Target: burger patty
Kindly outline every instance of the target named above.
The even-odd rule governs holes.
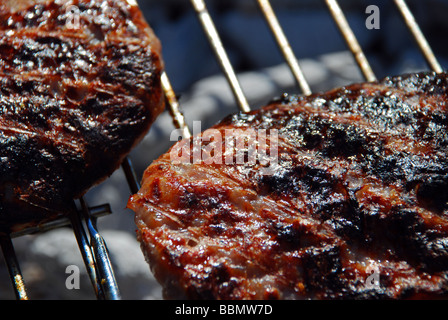
[[[390,77],[376,82],[355,84],[310,96],[285,95],[258,110],[231,115],[208,130],[178,142],[165,154],[151,164],[144,173],[141,190],[130,198],[128,205],[135,213],[139,242],[154,274],[163,287],[165,298],[225,299],[395,299],[447,297],[448,273],[448,99],[447,73],[419,73]]]
[[[9,232],[65,214],[75,198],[82,196],[90,187],[108,177],[120,164],[123,159],[145,134],[154,120],[164,110],[164,100],[160,80],[163,64],[160,54],[160,44],[134,2],[125,0],[23,1],[0,1],[0,231]]]

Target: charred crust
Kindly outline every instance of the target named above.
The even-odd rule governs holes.
[[[448,144],[447,87],[446,74],[423,73],[387,78],[377,82],[351,85],[322,94],[303,96],[286,95],[259,110],[231,115],[215,126],[228,128],[279,129],[279,156],[274,171],[267,175],[260,174],[258,164],[252,168],[230,164],[223,169],[219,165],[207,168],[228,181],[240,183],[242,190],[241,199],[215,181],[201,180],[200,186],[207,184],[207,190],[197,187],[188,190],[195,195],[185,196],[178,207],[181,216],[188,212],[190,220],[182,220],[186,227],[200,220],[201,233],[215,244],[223,242],[220,253],[228,260],[208,271],[207,276],[200,272],[191,274],[181,280],[194,283],[191,297],[230,298],[251,298],[252,292],[262,298],[393,299],[447,297],[448,235],[446,228],[448,177],[447,148]],[[380,284],[372,288],[365,286],[370,262],[380,264]],[[255,195],[241,205],[246,188]],[[265,281],[267,285],[260,290],[256,285]]]
[[[323,247],[316,247],[307,249],[301,260],[301,267],[303,268],[304,278],[304,282],[308,292],[320,291],[320,288],[327,288],[328,292],[327,294],[341,290],[341,287],[345,287],[344,281],[342,275],[343,270],[342,263],[340,259],[340,248],[336,245],[329,244]]]
[[[440,214],[448,209],[448,175],[431,177],[417,186],[417,198],[421,205],[427,208]]]
[[[104,2],[79,0],[74,3],[81,12],[89,10],[89,14],[82,16],[80,22],[83,27],[74,31],[66,28],[67,12],[63,2],[48,1],[9,13],[6,3],[0,7],[0,53],[2,62],[0,80],[0,108],[2,131],[0,170],[10,172],[0,177],[0,185],[15,183],[14,192],[1,191],[8,188],[0,187],[0,199],[3,209],[8,212],[0,216],[2,223],[15,225],[15,221],[35,220],[39,221],[70,210],[73,200],[83,195],[88,188],[108,177],[119,166],[122,159],[141,138],[163,108],[163,96],[159,77],[162,71],[163,63],[158,51],[159,44],[140,13],[126,2],[108,1],[109,10],[104,10]],[[96,23],[98,15],[111,23]],[[128,28],[130,18],[137,28]]]

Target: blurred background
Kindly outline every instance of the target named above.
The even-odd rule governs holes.
[[[166,72],[172,83],[189,126],[196,120],[202,121],[202,130],[214,124],[227,115],[238,111],[234,98],[205,37],[189,0],[138,0],[140,8],[162,43]],[[255,109],[286,93],[300,93],[263,17],[255,0],[208,0],[206,2],[251,108]],[[313,92],[319,92],[356,82],[363,81],[363,77],[329,13],[324,1],[308,0],[272,0],[271,3]],[[96,299],[87,275],[72,231],[66,227],[41,234],[16,238],[14,242],[30,299]],[[88,192],[86,199],[90,206],[110,203],[112,214],[98,219],[98,227],[108,246],[123,299],[162,299],[161,288],[154,279],[136,241],[133,213],[125,208],[130,192],[124,174],[120,168],[106,181]],[[408,72],[428,70],[426,63],[404,23],[392,0],[379,1],[339,0],[346,17],[378,78]],[[448,63],[448,46],[446,40],[448,33],[448,0],[407,0],[408,4],[443,68]],[[147,166],[173,144],[169,138],[174,126],[169,113],[165,112],[157,120],[146,137],[130,155],[139,179]],[[65,268],[73,264],[78,266],[82,272],[80,290],[67,290]],[[15,299],[4,262],[0,260],[0,299]],[[380,11],[379,29],[367,29],[365,8],[370,5],[377,5]]]

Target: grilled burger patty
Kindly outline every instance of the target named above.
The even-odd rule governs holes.
[[[171,150],[152,163],[144,173],[141,190],[130,198],[128,206],[136,212],[135,218],[142,249],[167,298],[242,299],[366,299],[370,298],[393,299],[447,297],[448,282],[448,97],[447,74],[421,73],[386,78],[378,82],[355,84],[308,97],[287,95],[258,110],[231,115],[215,126],[192,138],[176,143]],[[262,146],[250,162],[251,144]],[[247,144],[226,143],[230,131],[230,138],[240,138]],[[259,134],[266,132],[265,139],[253,139],[250,128]],[[274,150],[277,154],[270,163],[260,156],[263,152],[272,158]],[[238,161],[238,154],[242,154],[244,161]]]
[[[89,187],[105,178],[115,170],[134,145],[142,138],[165,105],[159,79],[163,65],[160,55],[160,45],[135,3],[123,0],[91,1],[83,0],[67,1],[0,1],[0,230],[5,231],[14,230],[27,224],[51,218],[65,212],[74,199],[81,196]]]

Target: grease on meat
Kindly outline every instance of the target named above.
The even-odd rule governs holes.
[[[192,153],[181,161],[173,162],[168,152],[152,163],[144,173],[141,190],[130,198],[128,206],[136,212],[135,218],[142,249],[167,298],[220,299],[372,299],[447,298],[448,278],[448,97],[447,74],[421,73],[386,78],[377,82],[356,84],[309,96],[285,96],[258,110],[231,115],[212,128],[225,135],[225,129],[278,129],[278,161],[271,174],[261,174],[264,164],[208,163],[204,160],[195,162]],[[179,141],[174,147],[178,150],[193,143],[193,139]],[[375,271],[379,283],[368,283]],[[221,153],[234,153],[238,150],[233,149]],[[266,147],[274,142],[267,140]]]
[[[75,198],[82,196],[90,187],[106,178],[119,166],[122,160],[143,137],[154,120],[164,110],[164,101],[160,81],[163,64],[160,54],[160,44],[134,2],[122,0],[0,1],[0,231],[18,230],[28,225],[42,222],[66,213]]]

